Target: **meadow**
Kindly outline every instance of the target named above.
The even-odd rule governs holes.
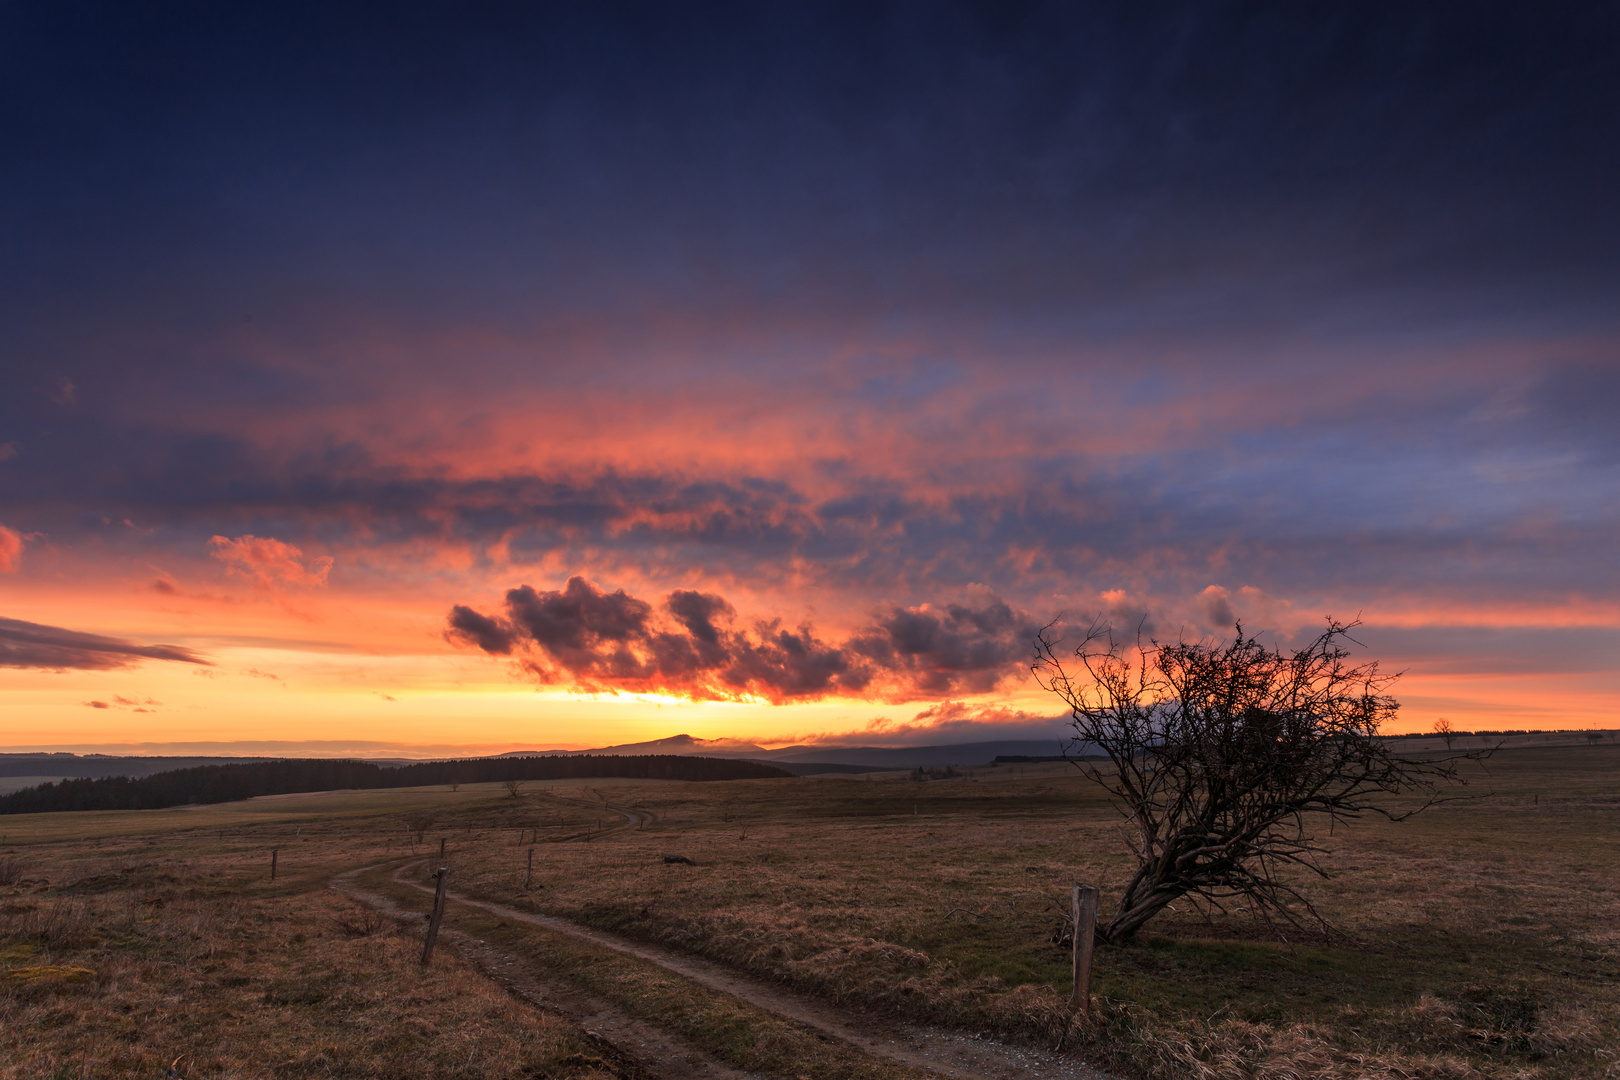
[[[1114,812],[1098,790],[1062,764],[970,769],[954,779],[919,782],[903,775],[712,783],[590,781],[525,785],[514,798],[500,785],[298,796],[169,811],[17,816],[0,822],[0,1077],[122,1075],[147,1070],[191,1076],[636,1075],[578,1026],[515,1000],[450,943],[424,973],[415,962],[421,923],[377,917],[327,887],[334,874],[368,866],[354,883],[420,913],[427,872],[447,864],[456,894],[706,959],[875,1023],[926,1025],[1066,1052],[1126,1077],[1620,1077],[1620,748],[1508,749],[1469,776],[1471,800],[1432,809],[1404,823],[1366,821],[1329,837],[1328,878],[1305,883],[1332,927],[1278,930],[1241,910],[1207,915],[1180,903],[1130,947],[1098,949],[1090,1014],[1069,1009],[1068,947],[1056,943],[1071,882],[1099,883],[1105,900],[1130,871]],[[712,1060],[751,1075],[877,1078],[921,1073],[822,1038],[767,1011],[671,976],[666,969],[454,901],[445,923],[668,1030]],[[268,881],[270,848],[277,848],[278,880]]]

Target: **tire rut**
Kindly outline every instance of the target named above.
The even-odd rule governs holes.
[[[856,1022],[832,1006],[700,958],[633,941],[557,917],[527,912],[496,903],[472,898],[451,891],[446,895],[456,903],[475,907],[512,922],[525,923],[641,959],[775,1015],[802,1023],[868,1054],[964,1080],[993,1077],[1008,1080],[1117,1080],[1069,1054],[968,1036],[946,1030],[904,1023],[878,1027]],[[426,865],[426,859],[400,865],[392,875],[395,882],[428,894],[433,888],[404,878],[408,871]],[[333,887],[367,902],[382,901],[392,907],[392,902],[339,885],[340,880],[349,881],[364,870],[352,870],[333,879]]]
[[[763,1074],[736,1069],[677,1036],[563,980],[545,977],[533,964],[473,934],[447,927],[440,931],[440,942],[450,946],[484,975],[518,999],[538,1009],[564,1017],[579,1026],[621,1080],[768,1080]],[[353,877],[377,867],[365,867],[335,876],[330,883],[332,888],[391,917],[419,923],[422,913],[402,908],[391,899],[353,886]]]

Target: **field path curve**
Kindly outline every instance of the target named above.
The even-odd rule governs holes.
[[[448,900],[475,907],[509,921],[528,924],[635,957],[762,1010],[798,1022],[870,1054],[961,1080],[1000,1078],[1007,1080],[1118,1080],[1111,1075],[1089,1066],[1073,1055],[964,1035],[958,1032],[912,1024],[860,1022],[835,1007],[701,958],[638,942],[554,916],[532,913],[448,891]],[[352,879],[376,866],[347,871],[332,878],[332,888],[392,914],[420,917],[418,912],[403,912],[389,899],[357,889]],[[431,895],[433,888],[405,876],[427,865],[426,859],[402,863],[393,873],[394,882]],[[728,1069],[731,1076],[744,1075]]]
[[[575,833],[560,837],[548,838],[546,843],[588,842],[601,839],[607,835],[628,830],[638,830],[656,822],[656,815],[647,811],[610,804],[601,794],[593,789],[584,789],[594,797],[587,798],[546,793],[547,797],[558,803],[570,803],[596,810],[604,810],[623,819],[621,823],[603,827],[592,827],[581,833]]]

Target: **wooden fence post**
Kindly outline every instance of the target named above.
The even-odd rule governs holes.
[[[1094,936],[1099,893],[1096,887],[1075,883],[1072,893],[1073,936],[1073,1004],[1089,1014],[1091,973]]]
[[[446,839],[442,837],[439,852],[439,856],[442,860],[445,856],[446,844]]]
[[[272,882],[276,879],[278,855],[278,849],[272,848],[272,859],[270,875],[270,879]]]
[[[530,889],[530,883],[532,876],[532,868],[534,852],[534,848],[530,847],[528,851],[527,866],[524,885],[525,890]]]
[[[421,964],[425,966],[429,963],[437,938],[445,909],[448,868],[441,866],[436,872],[437,883],[433,907],[429,923]]]

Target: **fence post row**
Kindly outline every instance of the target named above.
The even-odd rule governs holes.
[[[1095,887],[1076,883],[1072,891],[1073,939],[1073,1004],[1089,1014],[1092,958],[1099,890]]]
[[[433,907],[429,923],[421,964],[425,966],[429,963],[436,941],[445,910],[448,868],[441,866],[436,872],[437,883]]]

